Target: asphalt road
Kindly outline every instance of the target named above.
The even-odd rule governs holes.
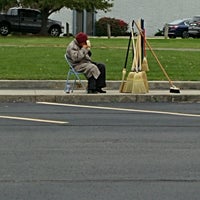
[[[0,104],[0,200],[7,200],[17,199],[22,200],[105,200],[122,200],[145,199],[149,200],[162,199],[178,200],[199,199],[200,193],[199,187],[200,183],[200,113],[199,104],[156,103],[106,104],[75,105],[38,103],[34,104],[23,104]]]

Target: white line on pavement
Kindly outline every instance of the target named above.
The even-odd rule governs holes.
[[[46,123],[61,124],[65,124],[69,122],[60,121],[48,120],[41,119],[29,118],[27,118],[13,116],[0,116],[0,118],[7,119],[21,120],[26,121],[41,122]]]
[[[92,106],[84,105],[68,104],[59,103],[43,102],[36,102],[39,104],[52,105],[61,106],[74,107],[85,108],[102,109],[107,110],[124,111],[131,112],[148,113],[156,114],[171,115],[177,116],[194,117],[200,117],[200,115],[196,114],[186,113],[173,112],[161,111],[148,110],[136,109],[118,108],[110,107]]]

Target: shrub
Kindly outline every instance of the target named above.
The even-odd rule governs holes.
[[[156,36],[164,36],[163,30],[158,29],[158,31],[153,35]]]
[[[107,30],[107,26],[109,23],[111,30],[111,35],[114,36],[123,36],[127,34],[128,26],[128,24],[122,20],[113,18],[105,17],[104,17],[100,19],[96,22],[95,26],[96,30],[96,35],[99,36],[107,36],[108,34]]]

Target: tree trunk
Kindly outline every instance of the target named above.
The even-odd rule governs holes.
[[[40,33],[40,35],[48,35],[47,22],[48,24],[48,15],[49,17],[48,11],[42,10],[41,11],[42,23],[42,27]]]

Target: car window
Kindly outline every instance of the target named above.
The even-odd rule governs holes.
[[[16,9],[10,9],[8,13],[9,14],[15,16],[19,15],[18,14],[18,10]]]
[[[182,22],[182,20],[176,20],[169,23],[170,24],[178,24]]]
[[[42,13],[37,13],[36,16],[37,19],[42,19],[41,14]]]
[[[193,21],[200,21],[200,16],[194,16],[193,19]]]
[[[185,23],[185,25],[189,25],[192,21],[193,20],[187,20],[183,23]]]
[[[22,17],[33,18],[38,18],[38,13],[39,15],[41,14],[35,11],[29,10],[23,10],[21,11],[21,15]]]
[[[185,19],[179,19],[175,20],[168,24],[175,25],[180,24],[184,25],[183,24],[185,25],[189,25],[193,20],[191,18],[187,18]]]

